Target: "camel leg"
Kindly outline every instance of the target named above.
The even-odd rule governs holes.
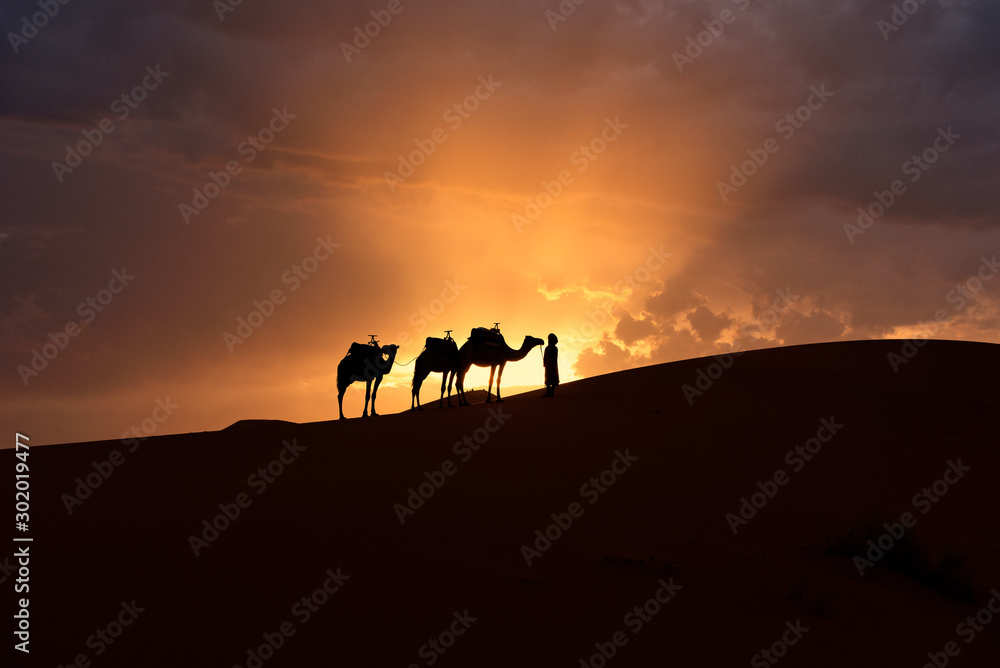
[[[423,361],[418,359],[414,374],[412,386],[413,390],[413,398],[411,401],[411,410],[414,410],[414,401],[415,399],[416,410],[421,411],[423,410],[420,403],[419,394],[423,383],[429,375],[429,371],[424,368]]]
[[[339,389],[338,394],[339,418],[341,420],[345,419],[342,408],[343,398],[346,390],[346,386],[345,388]]]
[[[448,408],[452,407],[451,399],[452,389],[452,384],[455,378],[457,372],[453,370],[448,373]]]
[[[439,401],[439,409],[443,407],[444,396],[449,373],[446,369],[442,376],[441,393],[441,397]],[[449,398],[449,405],[450,403],[450,396]]]
[[[490,367],[490,373],[488,389],[488,393],[486,403],[492,403],[492,398],[491,393],[493,384],[494,374],[496,370],[496,365]]]
[[[366,384],[366,390],[365,403],[364,408],[363,417],[368,417],[368,406],[369,400],[371,396],[371,389],[372,381],[367,379]]]
[[[456,388],[456,392],[460,406],[466,406],[468,403],[464,393],[464,379],[468,369],[460,369],[457,373]]]
[[[499,365],[497,380],[497,402],[503,402],[501,395],[501,390],[500,390],[502,374],[505,366],[505,362]]]
[[[375,409],[375,402],[378,388],[383,376],[378,374],[375,379],[371,397],[371,416],[376,416],[378,415]]]

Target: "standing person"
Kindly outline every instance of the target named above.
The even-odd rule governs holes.
[[[548,346],[545,348],[543,356],[543,366],[545,370],[545,380],[546,390],[542,397],[549,397],[554,396],[554,392],[559,383],[558,362],[558,350],[556,346],[558,339],[554,333],[548,334]]]

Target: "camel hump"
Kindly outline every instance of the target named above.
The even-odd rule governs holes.
[[[371,348],[370,344],[364,344],[356,342],[352,343],[348,354],[352,356],[364,356],[368,355]]]
[[[493,329],[488,329],[484,327],[478,327],[471,330],[469,339],[472,341],[497,346],[504,343],[503,336],[497,331]]]

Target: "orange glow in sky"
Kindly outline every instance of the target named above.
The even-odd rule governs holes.
[[[920,337],[1000,341],[997,270],[995,57],[995,13],[990,2],[928,6],[888,38],[877,28],[888,8],[864,3],[629,0],[584,3],[565,16],[556,2],[483,2],[404,3],[388,24],[362,35],[379,6],[362,3],[244,3],[218,17],[211,3],[184,9],[134,8],[111,28],[86,5],[71,5],[4,60],[0,160],[6,197],[0,240],[3,424],[46,444],[118,437],[144,421],[159,433],[215,430],[241,419],[324,420],[336,418],[336,366],[353,342],[397,343],[399,363],[417,356],[425,338],[452,331],[460,344],[473,328],[499,322],[509,344],[557,333],[563,381],[644,365],[758,347],[865,338]],[[412,365],[395,367],[379,391],[379,413],[409,409]],[[504,388],[543,388],[541,353],[535,351],[504,370]],[[355,383],[345,396],[345,414],[360,416],[365,388]],[[473,369],[466,387],[484,388],[489,370]],[[423,402],[437,399],[439,374],[424,384]],[[110,286],[113,272],[125,270],[135,279]],[[704,26],[726,16],[715,36]]]

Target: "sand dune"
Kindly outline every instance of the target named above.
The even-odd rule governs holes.
[[[1000,655],[1000,616],[973,632],[958,624],[987,605],[1000,581],[1000,498],[997,494],[1000,348],[987,344],[931,341],[894,372],[887,355],[901,352],[901,341],[868,341],[792,347],[658,365],[565,384],[551,400],[533,392],[495,404],[308,424],[247,420],[219,432],[47,447],[35,449],[37,495],[48,505],[36,531],[33,653],[38,664],[69,665],[81,654],[95,666],[556,666],[771,665],[762,649],[784,666],[921,666],[954,641],[955,666],[995,665]],[[916,523],[862,576],[839,538],[875,518],[896,522],[909,511]],[[916,546],[926,549],[930,569],[903,560]],[[69,497],[89,475],[99,486],[77,502]],[[962,551],[958,572],[948,573],[946,550]],[[105,644],[97,630],[122,633]],[[117,449],[119,465],[103,464]]]

